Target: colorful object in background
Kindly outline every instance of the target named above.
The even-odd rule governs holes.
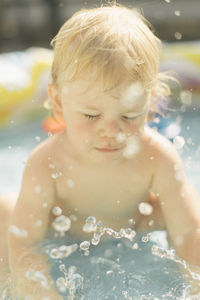
[[[185,90],[189,90],[195,93],[200,93],[200,41],[195,41],[193,42],[179,42],[168,44],[166,43],[164,47],[163,52],[161,63],[161,70],[164,71],[172,70],[175,75],[181,83],[181,87]]]
[[[42,126],[45,132],[50,132],[54,134],[59,132],[65,129],[66,129],[66,127],[64,119],[58,118],[60,119],[56,118],[52,117],[54,116],[50,116],[46,118],[45,118],[44,122],[43,120]]]
[[[47,97],[45,85],[47,85],[52,58],[52,51],[47,49],[37,48],[30,48],[30,49],[20,52],[9,53],[0,55],[0,127],[6,126],[11,120],[16,123],[23,123],[40,117],[46,115],[45,109],[43,109],[43,101]]]
[[[46,132],[57,133],[65,128],[65,124],[63,120],[59,120],[48,115],[48,111],[46,111],[43,104],[47,96],[46,87],[50,78],[50,68],[52,60],[52,50],[40,48],[31,48],[24,51],[4,54],[0,54],[0,129],[7,125],[12,121],[16,124],[21,124],[35,120],[44,119],[42,126]],[[192,101],[191,92],[193,96],[198,95],[197,101],[199,106],[200,80],[200,41],[194,42],[178,42],[169,44],[165,44],[161,62],[161,71],[172,71],[179,81],[182,89],[180,97],[180,101],[185,100],[189,106],[191,103],[188,99]]]

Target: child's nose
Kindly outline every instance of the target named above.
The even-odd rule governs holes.
[[[103,137],[116,138],[116,137],[119,133],[120,132],[121,132],[118,122],[113,120],[109,120],[102,122],[99,127],[99,135]]]

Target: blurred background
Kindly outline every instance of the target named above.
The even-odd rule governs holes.
[[[36,46],[49,47],[50,41],[57,31],[61,24],[75,12],[81,8],[96,7],[109,1],[96,0],[14,0],[0,0],[0,52],[20,50],[32,46]],[[145,16],[153,25],[158,35],[162,40],[170,42],[177,40],[196,40],[200,38],[200,0],[120,0],[119,3],[129,6],[133,6],[141,8]]]

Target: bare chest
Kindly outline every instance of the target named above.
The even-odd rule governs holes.
[[[109,226],[112,223],[122,224],[131,218],[135,218],[138,213],[138,203],[144,200],[148,196],[148,192],[151,182],[151,176],[139,169],[134,173],[127,170],[123,170],[118,173],[114,172],[87,172],[79,168],[79,170],[72,170],[69,172],[63,172],[61,176],[56,179],[57,198],[64,209],[66,214],[72,213],[79,217],[81,220],[85,219],[89,216],[94,216],[99,220],[103,221],[105,225]]]

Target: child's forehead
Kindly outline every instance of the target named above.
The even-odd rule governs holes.
[[[102,87],[100,82],[85,78],[79,78],[75,80],[70,82],[63,82],[61,86],[61,90],[62,94],[68,94],[80,97],[86,96],[88,98],[92,97],[97,96],[95,97],[110,96],[116,99],[120,99],[124,97],[134,98],[145,94],[145,90],[141,82],[139,81],[132,82],[132,81],[125,80],[121,83],[112,89],[106,90]]]
[[[108,91],[103,91],[99,82],[90,83],[87,79],[79,79],[72,81],[74,82],[67,83],[63,86],[62,91],[63,99],[69,99],[69,101],[73,100],[76,104],[93,109],[100,107],[105,103],[108,103],[116,105],[127,110],[136,109],[144,106],[147,101],[145,95],[144,89],[142,85],[139,81],[135,82],[125,81],[118,86]]]

